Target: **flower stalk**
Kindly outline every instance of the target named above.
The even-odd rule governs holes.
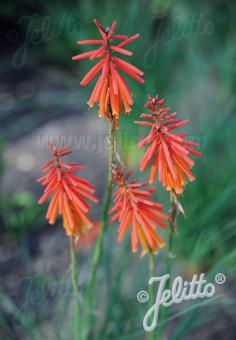
[[[173,253],[173,244],[174,236],[178,234],[177,227],[177,221],[178,211],[179,211],[177,198],[174,192],[172,190],[170,193],[170,200],[169,219],[169,223],[170,227],[169,232],[169,236],[166,263],[166,271],[170,276],[171,277],[167,280],[166,289],[170,289],[173,259],[175,256]]]
[[[89,312],[88,316],[87,325],[87,329],[89,332],[91,326],[93,305],[95,284],[96,284],[96,276],[100,260],[102,255],[103,247],[104,236],[107,229],[108,219],[108,211],[111,203],[112,197],[112,188],[113,184],[112,179],[112,171],[115,159],[115,123],[110,124],[109,139],[108,138],[109,146],[109,164],[107,184],[107,188],[106,197],[102,211],[101,230],[95,246],[95,249],[92,261],[91,269],[88,281],[87,298],[87,304]]]
[[[149,280],[156,275],[154,274],[155,268],[155,264],[153,251],[152,253],[150,250],[149,255]],[[155,295],[154,294],[154,285],[150,283],[148,292],[149,294],[149,308],[151,308],[154,304]],[[149,336],[149,340],[154,340],[155,338],[154,331],[152,331]]]
[[[75,340],[80,340],[81,338],[81,322],[80,303],[80,292],[78,282],[77,262],[76,259],[76,252],[74,243],[74,239],[71,235],[70,240],[70,248],[71,266],[71,270],[73,289],[75,297],[74,302],[75,300]]]
[[[165,273],[170,275],[169,279],[166,282],[165,289],[170,289],[173,260],[175,256],[173,252],[173,243],[175,235],[177,235],[178,231],[177,230],[177,220],[178,212],[180,211],[184,214],[183,208],[182,207],[178,201],[176,196],[174,192],[172,190],[170,193],[170,198],[169,219],[169,235],[167,252]],[[161,337],[164,330],[168,316],[168,309],[164,307],[161,320],[163,324],[160,331]]]

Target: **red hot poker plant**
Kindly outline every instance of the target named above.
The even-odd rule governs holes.
[[[133,171],[129,171],[126,175],[123,168],[120,172],[116,167],[114,173],[114,183],[116,183],[118,187],[115,193],[115,206],[110,210],[110,214],[114,214],[110,221],[110,222],[119,221],[119,231],[118,240],[120,243],[131,226],[131,240],[132,252],[137,252],[139,243],[141,243],[142,251],[143,256],[149,251],[153,253],[157,253],[159,248],[163,248],[165,244],[161,239],[157,233],[156,230],[158,226],[164,228],[166,226],[163,220],[168,220],[168,216],[162,212],[163,208],[161,204],[151,201],[155,188],[146,188],[147,184],[143,183],[138,183],[136,181],[127,182]]]
[[[174,130],[188,123],[190,120],[181,120],[180,118],[176,118],[177,112],[170,113],[170,108],[164,108],[164,99],[159,99],[159,95],[154,98],[148,95],[148,103],[144,106],[152,112],[148,113],[142,113],[140,117],[147,120],[141,121],[136,121],[134,123],[151,127],[148,135],[138,143],[138,147],[142,148],[146,145],[151,144],[145,153],[140,163],[140,170],[144,171],[150,163],[152,163],[150,175],[149,183],[154,183],[158,171],[158,178],[161,183],[168,191],[172,191],[176,194],[181,194],[187,182],[187,178],[192,182],[195,178],[191,172],[194,162],[189,156],[190,154],[201,158],[201,153],[193,149],[192,147],[197,147],[199,144],[185,139],[189,135],[186,133],[173,133]]]
[[[100,39],[78,41],[78,45],[84,45],[91,44],[99,47],[91,51],[80,54],[71,58],[74,60],[79,60],[87,58],[98,61],[81,81],[81,85],[85,86],[91,82],[95,77],[98,77],[90,98],[88,102],[89,107],[93,108],[94,104],[98,104],[99,108],[99,116],[107,118],[110,124],[109,139],[109,164],[107,186],[106,196],[102,210],[101,229],[96,243],[92,261],[92,265],[88,281],[87,298],[87,304],[92,311],[93,307],[93,302],[96,277],[99,264],[102,256],[104,236],[108,225],[108,213],[111,202],[113,185],[112,178],[112,168],[116,160],[117,153],[116,146],[116,135],[115,128],[119,128],[119,118],[122,113],[130,113],[134,102],[132,92],[122,74],[123,72],[142,84],[144,83],[143,77],[144,73],[136,67],[128,62],[120,58],[118,54],[130,57],[133,53],[124,47],[138,38],[139,33],[129,37],[125,35],[118,35],[114,33],[116,26],[115,20],[110,27],[105,29],[95,18],[94,22],[100,34]],[[92,312],[88,318],[88,325],[92,326]]]
[[[104,29],[100,23],[94,18],[94,22],[97,27],[102,39],[98,40],[84,40],[76,42],[81,45],[85,45],[89,44],[98,45],[98,49],[83,53],[73,57],[72,60],[80,60],[88,57],[91,60],[101,58],[92,68],[82,80],[80,84],[85,87],[100,71],[100,74],[88,103],[89,107],[92,108],[95,102],[99,104],[99,113],[100,117],[106,116],[110,122],[114,120],[117,127],[119,117],[122,112],[129,113],[133,104],[133,95],[125,80],[118,70],[118,69],[124,72],[143,85],[144,81],[142,77],[144,73],[136,67],[128,62],[121,59],[113,54],[118,53],[127,56],[133,56],[132,52],[123,47],[127,45],[138,38],[140,34],[136,34],[130,37],[123,35],[118,35],[114,34],[116,26],[116,21],[113,22],[111,28]],[[113,41],[121,41],[114,46]]]
[[[73,174],[77,171],[84,168],[73,163],[66,163],[61,161],[61,157],[67,156],[72,153],[69,149],[68,145],[61,148],[58,148],[51,144],[49,146],[52,151],[53,158],[47,163],[41,169],[48,174],[38,179],[41,184],[46,187],[42,196],[37,203],[42,204],[51,196],[51,200],[46,214],[46,218],[50,224],[54,224],[59,214],[62,215],[64,228],[68,236],[74,236],[78,237],[81,233],[82,235],[86,229],[91,227],[93,225],[87,216],[87,212],[91,209],[85,199],[88,199],[94,203],[98,203],[98,200],[94,196],[95,191],[92,185],[86,180]]]
[[[84,167],[79,166],[74,163],[66,163],[60,160],[61,158],[72,153],[69,149],[68,145],[60,148],[50,144],[48,145],[52,151],[52,159],[41,168],[47,174],[37,180],[45,187],[44,193],[37,203],[42,204],[50,197],[51,198],[46,215],[46,218],[50,224],[54,224],[59,214],[63,216],[63,223],[66,233],[69,237],[70,241],[71,269],[73,286],[75,295],[74,297],[75,307],[75,338],[79,340],[81,334],[80,299],[80,292],[78,282],[78,276],[76,262],[76,252],[74,239],[76,239],[93,225],[87,216],[90,207],[85,199],[88,199],[94,203],[98,203],[98,201],[94,196],[95,191],[92,185],[86,180],[73,174]]]

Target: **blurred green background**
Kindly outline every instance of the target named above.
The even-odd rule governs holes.
[[[199,142],[203,158],[197,160],[193,171],[197,179],[194,183],[188,185],[180,200],[186,212],[186,218],[179,216],[179,234],[174,243],[174,275],[180,275],[190,280],[194,273],[206,273],[208,280],[214,282],[215,273],[223,272],[227,277],[226,283],[217,289],[217,293],[213,299],[185,303],[172,307],[166,325],[166,339],[235,339],[236,329],[235,297],[236,293],[235,278],[235,251],[236,221],[235,211],[236,173],[235,140],[236,118],[235,114],[236,8],[236,1],[139,0],[95,1],[42,1],[9,1],[1,6],[0,19],[1,60],[0,65],[0,174],[1,178],[0,215],[1,228],[0,251],[0,339],[72,339],[73,309],[68,265],[69,261],[68,242],[60,222],[55,226],[48,226],[44,219],[45,207],[39,207],[36,202],[42,190],[34,181],[40,174],[40,165],[48,159],[47,142],[52,141],[58,144],[71,143],[76,162],[86,165],[85,176],[94,183],[102,202],[107,172],[107,123],[98,119],[96,111],[89,111],[86,105],[92,86],[81,88],[79,82],[91,66],[91,61],[72,62],[71,57],[85,51],[86,47],[76,45],[76,40],[98,38],[98,32],[92,21],[96,17],[106,28],[113,20],[117,21],[117,33],[131,35],[140,32],[140,38],[129,46],[133,52],[132,63],[144,71],[146,82],[143,86],[128,78],[135,100],[132,115],[122,117],[118,134],[120,151],[126,162],[137,170],[135,176],[147,181],[148,173],[139,175],[138,166],[142,152],[137,151],[136,143],[146,131],[132,123],[142,113],[147,94],[159,94],[167,100],[166,105],[179,112],[182,118],[191,118],[188,130],[191,138]],[[116,244],[117,225],[110,225],[106,239],[103,260],[99,271],[94,330],[97,339],[146,339],[141,323],[148,306],[138,303],[136,296],[140,289],[147,289],[148,275],[148,260],[132,254],[128,237],[123,244]],[[85,287],[93,249],[88,245],[79,248],[79,279],[83,291]],[[163,250],[156,258],[156,275],[165,274],[164,261],[167,250]],[[168,213],[168,196],[158,184],[157,200],[163,202]],[[101,207],[93,207],[93,220],[99,220]]]

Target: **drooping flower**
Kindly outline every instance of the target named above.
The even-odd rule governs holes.
[[[168,216],[162,212],[163,209],[162,204],[152,201],[153,193],[156,188],[147,188],[147,183],[138,183],[137,180],[129,182],[128,181],[133,171],[129,171],[126,175],[123,167],[122,171],[115,167],[114,172],[113,182],[117,184],[117,189],[114,195],[114,199],[115,203],[113,208],[108,212],[113,215],[109,222],[119,221],[118,243],[122,241],[129,228],[131,227],[131,244],[133,253],[137,252],[139,243],[141,243],[142,253],[145,254],[149,251],[157,253],[159,248],[163,248],[165,244],[156,232],[158,226],[165,228],[166,226],[163,220],[168,220]]]
[[[118,127],[118,118],[122,112],[129,113],[133,104],[132,93],[125,80],[118,70],[118,69],[124,72],[143,85],[144,81],[142,77],[144,73],[136,67],[114,55],[117,53],[127,56],[132,56],[132,52],[124,48],[124,46],[128,45],[139,37],[139,33],[130,37],[123,35],[115,35],[114,31],[116,27],[116,21],[113,22],[111,28],[104,29],[100,23],[94,18],[94,22],[97,27],[102,39],[98,40],[84,40],[76,42],[81,45],[93,44],[100,47],[97,49],[74,56],[71,60],[80,60],[88,57],[91,60],[101,58],[92,68],[81,81],[80,85],[85,86],[100,72],[99,76],[88,103],[89,107],[92,108],[95,102],[99,104],[99,113],[100,117],[106,116],[110,122],[113,119]],[[113,42],[119,40],[120,42],[114,46]]]
[[[98,200],[94,196],[95,191],[92,185],[86,180],[73,174],[78,170],[82,170],[84,166],[79,166],[74,163],[66,163],[61,161],[61,157],[67,156],[72,153],[69,149],[69,145],[60,148],[50,144],[48,145],[52,151],[52,159],[44,165],[43,164],[42,170],[48,173],[37,180],[42,186],[46,186],[44,193],[37,203],[42,204],[50,197],[50,201],[46,215],[46,218],[50,224],[54,224],[59,214],[62,215],[64,228],[68,236],[74,236],[78,237],[81,234],[83,234],[85,229],[92,227],[92,223],[87,216],[90,207],[86,201],[86,199],[98,204]]]
[[[195,178],[191,172],[194,162],[188,155],[194,155],[198,157],[202,156],[200,152],[191,147],[198,147],[198,143],[193,142],[186,139],[188,135],[187,133],[173,133],[173,130],[187,124],[190,120],[183,120],[176,118],[177,112],[170,113],[170,108],[165,108],[163,107],[165,100],[161,99],[157,96],[154,98],[148,95],[148,103],[144,106],[152,112],[150,113],[142,113],[140,117],[146,119],[145,121],[135,121],[136,124],[152,127],[147,136],[138,143],[138,147],[141,148],[145,145],[150,144],[140,163],[140,170],[144,171],[150,163],[152,163],[150,175],[149,183],[154,183],[158,171],[158,178],[161,183],[168,191],[172,191],[176,194],[181,194],[187,182],[187,178],[192,182]]]

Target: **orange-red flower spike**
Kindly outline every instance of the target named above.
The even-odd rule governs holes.
[[[114,32],[116,25],[115,20],[112,24],[111,28],[104,29],[100,23],[95,18],[94,22],[97,27],[102,39],[100,40],[84,40],[76,42],[81,45],[88,45],[86,44],[98,45],[98,48],[75,56],[71,60],[79,60],[87,58],[91,60],[101,58],[103,58],[97,62],[81,81],[80,85],[85,86],[95,78],[100,73],[88,103],[89,107],[92,108],[96,102],[99,106],[99,113],[100,117],[107,117],[109,121],[114,120],[117,127],[119,117],[122,112],[129,113],[133,104],[132,93],[123,77],[118,70],[120,70],[127,74],[138,82],[142,84],[144,83],[143,77],[144,73],[136,67],[128,62],[121,59],[113,54],[117,53],[128,56],[132,56],[133,53],[124,48],[124,46],[128,45],[139,37],[139,34],[129,37],[125,35],[115,35]],[[115,46],[113,42],[119,40],[119,41]]]
[[[152,201],[153,193],[156,188],[146,188],[147,184],[143,183],[139,183],[136,181],[129,181],[132,171],[125,174],[124,169],[120,170],[116,167],[113,172],[113,182],[117,184],[117,188],[114,197],[115,204],[113,208],[108,212],[113,215],[109,222],[119,221],[119,226],[118,241],[121,242],[124,238],[129,228],[131,227],[131,245],[133,254],[138,251],[139,242],[141,245],[143,255],[150,251],[157,254],[159,248],[163,248],[165,244],[156,231],[158,227],[166,228],[166,226],[163,220],[168,220],[168,216],[162,212],[163,209],[162,204]]]
[[[69,149],[69,145],[60,148],[49,143],[49,146],[52,151],[52,159],[44,165],[43,164],[42,170],[48,173],[36,181],[45,186],[44,193],[37,203],[42,204],[50,197],[50,201],[46,215],[46,218],[50,224],[54,224],[59,214],[62,215],[64,228],[68,236],[74,236],[78,237],[79,235],[84,233],[85,229],[93,226],[87,215],[90,207],[86,201],[87,199],[95,203],[99,203],[97,199],[94,195],[95,191],[92,185],[86,180],[73,174],[77,171],[82,169],[83,167],[79,166],[74,163],[66,163],[61,161],[61,157],[67,156],[72,153]]]
[[[197,146],[199,144],[185,139],[188,135],[187,133],[174,133],[173,130],[187,124],[190,120],[183,120],[176,118],[177,112],[170,113],[170,108],[164,108],[164,99],[159,99],[158,95],[154,98],[148,96],[148,103],[144,106],[152,112],[148,113],[143,113],[140,117],[147,120],[135,121],[136,124],[148,126],[151,128],[148,135],[138,143],[138,147],[141,148],[148,144],[150,144],[140,163],[140,170],[144,171],[151,162],[151,167],[149,183],[154,183],[157,173],[159,181],[168,191],[172,191],[177,194],[181,194],[187,182],[187,178],[192,182],[195,178],[190,169],[194,166],[194,161],[188,155],[194,155],[198,157],[202,156],[200,152],[192,148]]]

